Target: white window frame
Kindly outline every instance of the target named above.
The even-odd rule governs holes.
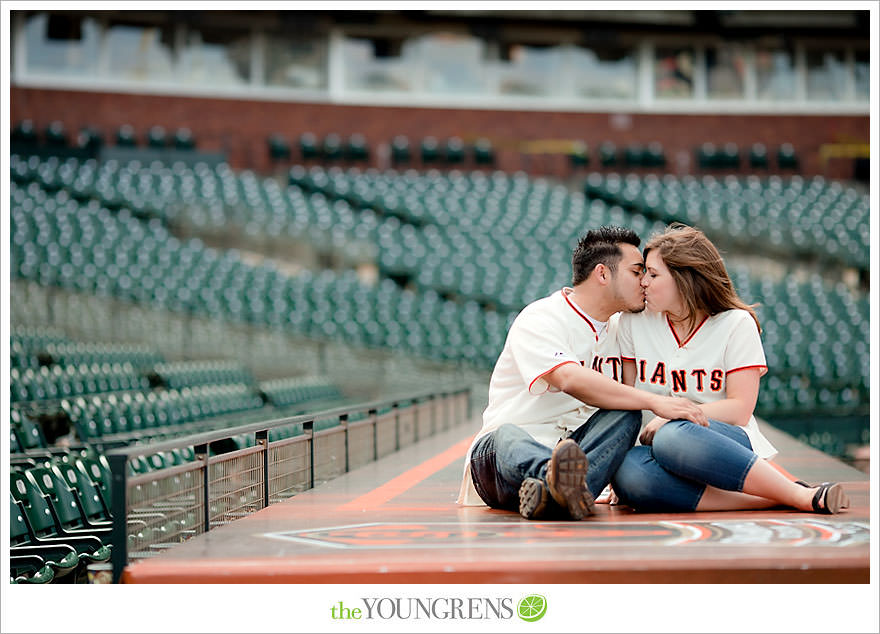
[[[345,89],[343,44],[347,35],[339,28],[332,30],[328,38],[327,69],[327,89],[315,90],[269,86],[265,84],[266,33],[256,28],[251,31],[251,77],[248,86],[200,86],[168,81],[138,82],[109,77],[106,41],[107,24],[101,21],[101,41],[97,75],[89,78],[73,78],[58,74],[28,72],[23,14],[15,13],[11,26],[16,55],[11,79],[13,85],[32,88],[65,89],[84,91],[207,97],[352,105],[410,107],[589,112],[621,111],[630,113],[733,114],[870,114],[870,100],[856,101],[853,46],[844,46],[847,71],[846,99],[838,101],[811,101],[806,99],[806,50],[802,42],[795,42],[796,97],[791,101],[760,101],[756,97],[755,46],[745,44],[746,68],[743,99],[707,99],[705,51],[708,40],[704,37],[695,42],[683,38],[680,43],[694,46],[694,97],[686,99],[657,99],[654,93],[654,52],[658,44],[653,38],[647,38],[633,47],[638,64],[636,97],[632,99],[588,99],[569,97],[536,97],[490,94],[468,95],[439,95],[426,92],[373,92]],[[173,51],[177,51],[185,34],[182,28],[175,32]],[[669,46],[672,42],[663,40],[662,46]]]

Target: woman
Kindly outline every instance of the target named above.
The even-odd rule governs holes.
[[[646,298],[646,311],[621,315],[619,330],[624,382],[652,392],[686,397],[699,404],[710,420],[706,427],[692,422],[651,417],[639,437],[642,444],[631,449],[611,483],[621,502],[639,510],[672,512],[759,509],[782,505],[831,515],[848,506],[848,499],[838,483],[825,483],[815,486],[789,480],[768,462],[777,452],[760,431],[753,414],[758,395],[760,377],[767,372],[757,316],[736,294],[719,252],[700,230],[677,224],[649,241],[644,250],[646,269],[642,282]]]

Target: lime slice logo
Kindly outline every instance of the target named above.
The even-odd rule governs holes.
[[[545,597],[538,595],[529,595],[520,600],[518,607],[518,615],[523,621],[530,622],[534,622],[539,620],[545,615],[547,608],[547,603]]]

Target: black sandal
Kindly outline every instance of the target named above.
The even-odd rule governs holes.
[[[848,499],[839,483],[824,482],[818,488],[812,499],[812,507],[815,512],[823,514],[838,514],[842,508],[848,507]],[[820,501],[824,502],[824,506],[819,506]]]

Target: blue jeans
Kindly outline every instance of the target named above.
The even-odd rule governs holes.
[[[667,512],[695,511],[707,485],[726,490],[741,491],[746,477],[758,457],[752,450],[751,443],[742,427],[712,420],[707,428],[688,421],[676,420],[664,424],[656,433],[651,446],[636,446],[630,450],[612,480],[612,485],[621,502],[640,511]]]
[[[505,424],[477,440],[471,455],[470,467],[475,489],[486,504],[493,508],[519,510],[518,492],[523,481],[530,477],[546,481],[547,465],[551,457],[552,449],[540,443],[520,427],[512,424]],[[639,411],[599,410],[569,436],[583,449],[589,461],[585,484],[594,495],[602,491],[620,465],[628,450],[633,447],[640,428],[641,415]]]

